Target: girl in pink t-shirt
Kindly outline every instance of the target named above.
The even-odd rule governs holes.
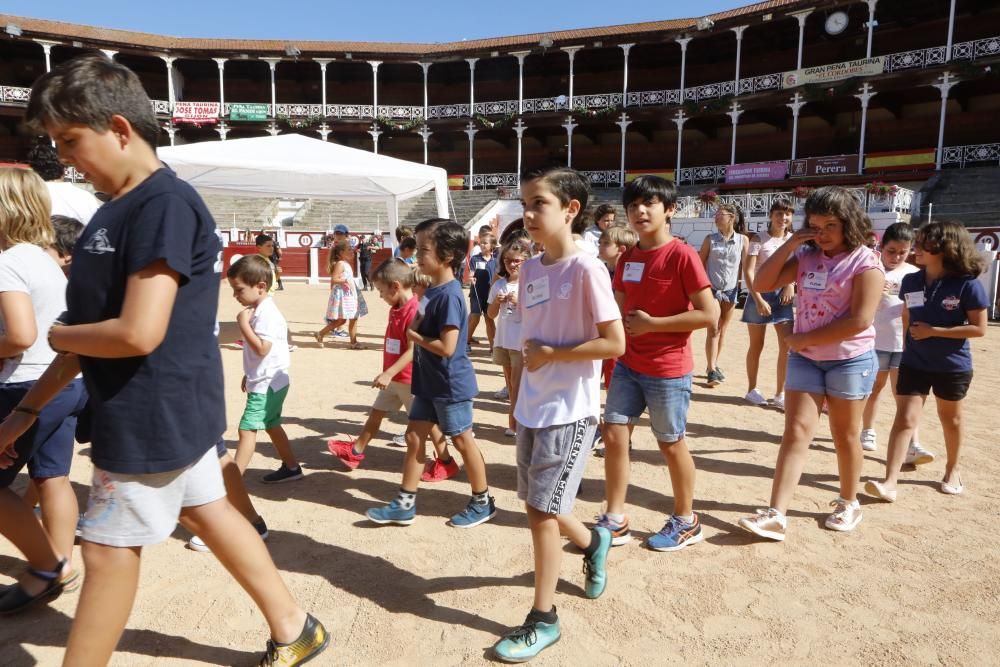
[[[770,291],[795,282],[798,299],[794,331],[786,340],[789,350],[786,385],[785,427],[776,465],[769,507],[739,521],[741,527],[762,537],[783,541],[786,527],[785,514],[804,467],[805,456],[816,429],[824,399],[828,404],[831,432],[837,455],[841,495],[830,504],[835,508],[824,524],[831,530],[850,531],[862,520],[861,510],[856,497],[863,459],[860,438],[861,415],[867,398],[871,392],[878,366],[874,351],[874,317],[883,288],[884,272],[876,254],[863,244],[872,224],[852,193],[840,187],[827,187],[816,190],[805,202],[805,224],[760,267],[754,282],[755,291]]]

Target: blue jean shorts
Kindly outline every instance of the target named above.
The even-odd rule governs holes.
[[[738,298],[739,290],[738,286],[730,289],[713,289],[713,295],[716,300],[722,303],[728,303],[735,304]]]
[[[454,402],[432,400],[414,395],[409,413],[409,421],[427,421],[438,425],[444,435],[449,436],[459,435],[471,429],[473,425],[473,400]]]
[[[886,372],[892,369],[899,369],[902,357],[902,351],[896,352],[877,350],[876,351],[879,372]]]
[[[761,297],[771,308],[770,316],[764,316],[759,313],[756,302],[752,297],[747,298],[741,319],[745,323],[755,325],[775,324],[792,321],[794,316],[792,304],[781,304],[780,299],[780,289],[770,292],[760,292]]]
[[[673,443],[685,438],[686,421],[691,395],[692,378],[691,374],[673,378],[660,378],[636,372],[619,362],[615,365],[605,407],[604,421],[609,424],[626,425],[635,424],[648,407],[651,429],[658,442]]]
[[[877,360],[874,351],[869,351],[850,359],[821,361],[813,360],[795,352],[789,352],[785,390],[824,395],[850,400],[863,400],[871,394],[878,368]]]

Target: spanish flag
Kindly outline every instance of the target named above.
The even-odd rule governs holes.
[[[882,171],[900,171],[918,168],[935,167],[936,149],[931,149],[884,152],[867,154],[865,160],[865,170]]]

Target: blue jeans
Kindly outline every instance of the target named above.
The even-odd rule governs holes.
[[[473,400],[454,402],[433,400],[413,395],[413,399],[409,414],[409,421],[427,421],[438,425],[444,435],[449,436],[459,435],[471,429],[473,425]]]
[[[821,361],[813,360],[795,352],[789,352],[785,391],[797,391],[828,396],[850,400],[863,400],[871,394],[878,368],[878,361],[873,350],[850,359]]]
[[[674,378],[660,378],[636,372],[618,361],[615,366],[608,392],[603,421],[609,424],[626,425],[635,424],[648,407],[651,429],[658,442],[673,443],[685,438],[686,421],[691,395],[692,375],[688,374]]]

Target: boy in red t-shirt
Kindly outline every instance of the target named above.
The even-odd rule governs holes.
[[[598,525],[610,529],[614,546],[630,541],[628,519],[624,512],[629,476],[629,430],[648,407],[651,428],[666,461],[673,486],[674,508],[663,529],[648,539],[647,547],[660,551],[674,551],[703,540],[700,523],[693,512],[695,465],[685,441],[686,421],[691,392],[693,361],[690,339],[691,331],[709,326],[718,316],[718,306],[712,295],[711,285],[696,251],[670,234],[670,221],[677,203],[674,182],[654,176],[642,176],[629,183],[622,196],[630,226],[638,234],[638,245],[626,251],[616,265],[613,285],[615,296],[622,313],[626,334],[626,351],[615,366],[607,397],[604,417],[606,512],[599,517]]]
[[[377,433],[385,414],[403,407],[408,413],[412,400],[411,388],[413,349],[405,333],[418,313],[419,300],[414,294],[415,276],[413,268],[399,258],[385,261],[371,274],[371,280],[383,300],[391,306],[385,336],[383,358],[383,372],[373,380],[373,387],[380,389],[360,436],[356,441],[332,439],[328,440],[328,449],[350,469],[356,469],[365,458],[364,450]],[[437,455],[434,461],[428,461],[421,481],[436,482],[451,478],[460,471],[457,462],[451,457],[443,434],[435,425],[430,433]]]

